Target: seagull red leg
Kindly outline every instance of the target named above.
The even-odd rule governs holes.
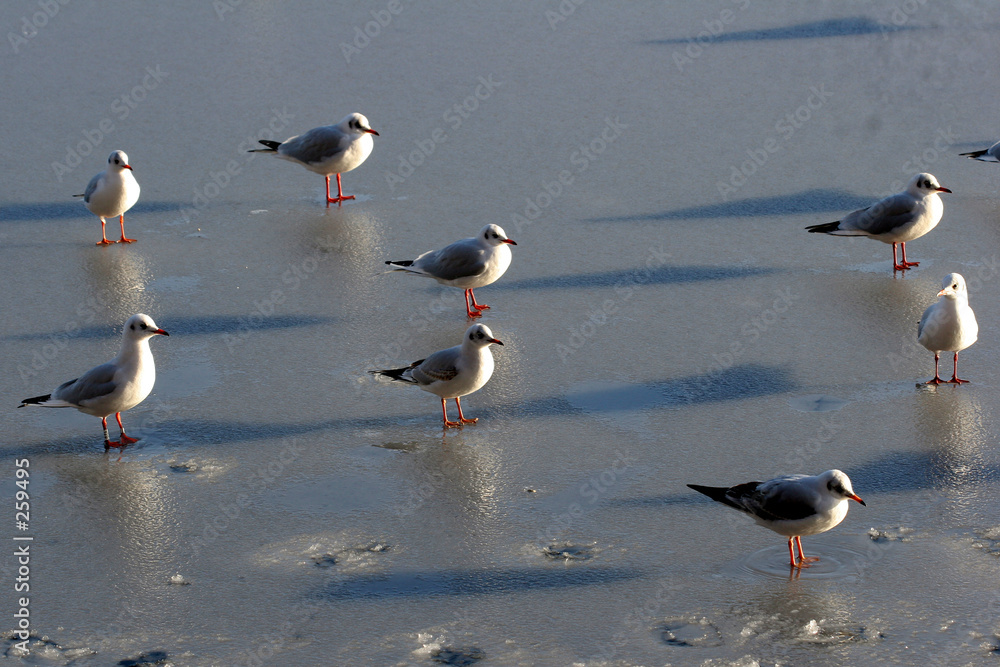
[[[483,304],[478,304],[476,301],[473,288],[469,288],[468,291],[471,297],[472,307],[477,310],[490,309],[490,306]]]
[[[444,424],[444,428],[456,427],[460,427],[462,423],[458,422],[453,422],[448,420],[447,416],[446,403],[446,399],[442,398],[441,400],[443,416]]]
[[[327,195],[327,203],[340,203],[347,200],[352,200],[356,197],[352,195],[348,196],[344,196],[342,192],[341,177],[340,173],[337,173],[336,176],[338,192],[337,198],[330,198],[329,183],[330,178],[328,174],[326,177]]]
[[[799,555],[799,567],[808,567],[810,563],[819,561],[820,559],[817,557],[805,557],[802,549],[801,540],[800,536],[796,536],[795,539]]]
[[[459,397],[457,397],[453,400],[455,400],[458,410],[459,415],[459,419],[462,424],[473,424],[477,422],[479,418],[468,419],[464,418],[461,406]]]
[[[919,266],[919,262],[908,262],[906,258],[905,246],[905,242],[900,242],[901,251],[902,259],[902,266],[907,269],[913,266]]]
[[[788,540],[788,546],[790,557],[790,567],[794,568],[797,567],[794,554],[793,543],[794,538],[790,537]]]
[[[105,443],[105,448],[106,450],[114,446],[120,446],[120,443],[115,443],[110,440],[110,435],[109,435],[106,417],[102,417],[102,426],[104,435]]]
[[[897,251],[896,249],[897,243],[893,243],[892,242],[894,271],[903,271],[909,269],[905,264],[905,258],[904,260],[904,264],[900,264],[897,260]]]
[[[123,445],[131,444],[136,442],[140,439],[130,437],[126,435],[122,422],[121,418],[120,413],[116,413],[116,419],[119,426],[121,430],[120,445],[125,446]]]
[[[944,382],[939,375],[939,353],[935,351],[934,359],[935,357],[935,377],[932,379],[925,382],[925,384],[931,384],[938,385]],[[957,369],[957,359],[956,361],[956,371]]]
[[[113,241],[109,241],[106,237],[106,223],[105,218],[101,217],[100,218],[102,226],[102,241],[97,242],[96,245],[100,245],[104,246],[109,245],[114,243]]]
[[[471,287],[470,288],[465,289],[465,296],[467,307],[467,316],[471,318],[479,317],[483,314],[478,310],[474,310],[470,302],[470,295],[472,291]]]
[[[130,239],[125,236],[124,227],[123,214],[120,215],[121,239],[117,242],[124,243],[132,243],[136,241],[136,239]]]
[[[970,382],[967,380],[959,379],[957,375],[957,366],[958,352],[954,352],[954,357],[953,376],[951,380],[947,381],[949,383],[960,384]]]

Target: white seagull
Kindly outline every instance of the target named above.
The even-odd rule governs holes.
[[[371,135],[379,136],[365,116],[359,113],[352,113],[335,125],[314,128],[303,134],[291,137],[283,142],[264,140],[259,141],[267,149],[255,149],[248,152],[260,152],[275,153],[278,157],[301,165],[307,169],[325,177],[327,204],[356,199],[353,195],[343,196],[341,184],[341,174],[359,167],[372,152],[374,144]],[[330,197],[330,177],[336,173],[338,195],[335,199]]]
[[[939,299],[925,310],[918,326],[918,342],[930,351],[934,352],[935,364],[935,377],[925,384],[939,384],[944,382],[939,376],[939,356],[941,351],[953,351],[954,355],[953,378],[946,382],[958,384],[969,382],[958,378],[957,373],[958,353],[976,342],[978,334],[978,325],[974,312],[968,304],[968,293],[966,283],[963,276],[957,273],[952,273],[944,277],[941,289],[938,293]]]
[[[491,284],[501,277],[510,265],[512,257],[509,245],[516,245],[497,224],[489,224],[482,229],[478,236],[464,239],[451,244],[440,250],[426,252],[413,260],[385,261],[387,265],[392,266],[394,271],[401,271],[426,276],[434,279],[439,283],[464,289],[468,317],[478,317],[482,315],[481,310],[488,309],[488,304],[477,304],[473,289]]]
[[[960,154],[961,156],[965,156],[974,159],[987,162],[1000,162],[1000,141],[999,141],[986,149]]]
[[[121,237],[118,242],[131,244],[135,239],[126,238],[124,230],[123,214],[137,202],[140,192],[140,187],[134,177],[125,152],[118,149],[110,154],[106,170],[94,176],[87,186],[84,193],[73,196],[82,197],[87,208],[101,219],[102,227],[102,240],[96,245],[109,245],[115,242],[107,239],[105,233],[106,217],[119,217],[121,229]]]
[[[440,397],[445,428],[456,427],[477,422],[479,418],[465,419],[459,399],[482,388],[491,377],[494,369],[494,360],[488,346],[492,344],[504,345],[501,341],[495,338],[489,328],[482,324],[474,324],[467,329],[462,344],[439,351],[404,368],[369,371],[373,375],[387,377],[395,381],[414,385]],[[447,398],[454,398],[458,410],[459,422],[448,421],[446,403]]]
[[[710,487],[688,484],[689,487],[717,501],[748,514],[759,524],[788,538],[791,567],[805,567],[820,559],[804,557],[800,536],[818,534],[832,529],[846,517],[848,510],[848,500],[854,500],[865,506],[864,501],[854,493],[850,479],[841,470],[829,470],[816,476],[796,475],[783,476],[764,482],[750,482],[730,487]],[[797,545],[799,558],[796,562],[792,541]]]
[[[914,175],[905,191],[885,198],[870,207],[852,212],[839,221],[805,227],[811,233],[824,233],[837,236],[866,236],[893,245],[894,270],[906,270],[913,266],[917,266],[920,262],[908,262],[906,258],[905,243],[920,237],[932,230],[940,222],[943,212],[943,204],[937,193],[951,193],[950,189],[941,186],[935,177],[927,172]],[[901,245],[902,263],[897,262],[896,243]]]
[[[118,355],[110,361],[92,369],[76,379],[64,383],[50,394],[24,399],[18,407],[33,406],[52,408],[74,408],[86,414],[101,417],[106,449],[110,447],[120,447],[138,441],[125,433],[120,414],[142,402],[150,394],[155,382],[155,366],[148,340],[155,335],[170,335],[161,328],[146,314],[135,314],[125,322],[122,347]],[[110,440],[107,424],[107,416],[115,414],[121,433],[120,439],[117,443]]]

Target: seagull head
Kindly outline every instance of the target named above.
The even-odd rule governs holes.
[[[967,297],[967,288],[965,280],[961,274],[955,273],[946,275],[942,283],[942,288],[937,295],[953,299],[963,296]]]
[[[495,224],[489,224],[482,229],[478,237],[488,245],[493,246],[497,246],[501,244],[517,245],[513,240],[509,238],[501,227]]]
[[[834,469],[825,472],[819,475],[820,482],[824,484],[828,492],[833,496],[837,498],[854,500],[864,506],[867,504],[854,493],[850,479],[844,472]]]
[[[168,332],[157,327],[157,326],[151,317],[145,314],[140,313],[132,316],[125,322],[124,337],[140,340],[145,340],[155,335],[160,335],[169,336]]]
[[[378,132],[372,129],[368,119],[363,115],[359,113],[352,113],[343,119],[338,125],[345,133],[361,135],[368,133],[376,136],[380,136]]]
[[[494,337],[492,331],[485,324],[474,324],[467,329],[463,343],[477,348],[481,347],[485,347],[491,344],[503,345],[502,342]]]
[[[907,189],[910,193],[917,197],[921,197],[940,192],[951,193],[952,191],[945,187],[941,186],[935,176],[929,173],[919,173],[912,178]]]
[[[110,155],[108,159],[109,168],[118,171],[125,169],[132,170],[132,168],[129,164],[127,154],[121,150],[115,150]]]

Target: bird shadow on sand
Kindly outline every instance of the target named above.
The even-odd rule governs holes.
[[[311,595],[315,598],[331,600],[397,598],[447,597],[502,595],[518,592],[607,585],[648,576],[645,572],[632,568],[602,567],[560,567],[504,568],[477,570],[413,571],[355,576],[329,583]]]
[[[730,266],[691,265],[687,266],[659,266],[607,271],[597,273],[550,276],[498,282],[490,286],[490,290],[497,291],[510,290],[581,289],[604,288],[620,286],[649,285],[671,285],[710,281],[728,280],[766,276],[779,273],[781,269],[743,266]]]
[[[724,218],[752,218],[756,217],[823,213],[840,214],[869,206],[876,201],[877,197],[861,197],[842,190],[822,189],[810,189],[799,193],[764,197],[748,198],[647,214],[613,217],[591,218],[585,222],[653,222],[657,221]]]
[[[331,324],[335,319],[324,316],[296,315],[276,315],[265,317],[212,315],[200,316],[176,316],[165,315],[157,317],[163,326],[172,336],[216,335],[223,334],[251,334],[255,331],[266,331],[309,327]],[[16,341],[31,341],[36,340],[47,341],[71,339],[96,339],[113,338],[121,335],[120,328],[101,326],[88,326],[55,332],[33,333],[2,336],[1,340]]]
[[[712,44],[731,42],[807,39],[837,37],[848,37],[895,33],[901,31],[922,29],[915,26],[900,26],[879,22],[864,16],[842,18],[814,21],[779,27],[715,33],[704,31],[693,37],[647,40],[643,43],[650,45],[684,45],[695,43],[703,47]]]
[[[89,211],[83,203],[82,198],[67,202],[44,202],[9,204],[0,205],[0,223],[17,222],[31,222],[40,220],[63,219],[92,218],[97,221],[96,216]],[[150,201],[136,203],[126,214],[126,223],[130,216],[136,215],[161,213],[171,211],[179,211],[182,207],[176,202]],[[109,224],[113,221],[108,219]]]

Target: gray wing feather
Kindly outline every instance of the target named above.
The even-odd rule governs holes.
[[[85,401],[101,397],[111,393],[116,389],[117,383],[113,381],[117,368],[108,362],[92,369],[77,379],[62,384],[52,394],[52,398],[66,401],[75,405],[80,405]]]
[[[760,485],[751,493],[737,500],[752,514],[767,520],[796,520],[805,518],[816,514],[815,494],[801,485],[787,483],[803,476],[791,476],[776,479]]]
[[[457,363],[460,356],[460,347],[457,346],[436,352],[428,357],[417,367],[411,371],[411,375],[418,383],[423,385],[430,384],[436,381],[446,381],[455,377],[458,373]]]
[[[853,212],[844,218],[842,228],[850,228],[862,230],[872,235],[877,235],[887,233],[913,221],[916,217],[915,212],[917,201],[906,193],[901,193],[886,198],[868,208]]]
[[[414,267],[434,277],[446,280],[451,280],[479,275],[486,270],[485,252],[474,239],[466,239],[450,245],[440,250],[427,253],[417,258],[414,262]]]
[[[101,179],[104,175],[104,172],[101,172],[93,177],[89,183],[86,188],[83,196],[85,202],[89,203],[91,196],[96,190]]]
[[[288,156],[307,164],[319,163],[346,150],[350,143],[350,137],[334,126],[325,126],[312,129],[305,133],[291,138],[280,145],[278,149],[279,154]]]

